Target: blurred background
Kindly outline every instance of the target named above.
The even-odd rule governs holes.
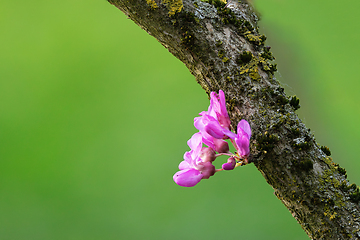
[[[252,164],[229,172],[222,172],[192,188],[179,187],[171,180],[185,151],[189,151],[186,141],[197,131],[193,126],[193,119],[200,112],[207,109],[209,102],[207,96],[184,65],[174,57],[152,37],[138,27],[121,12],[104,0],[0,1],[0,240],[65,240],[160,239],[309,239],[300,226],[274,194],[272,189]],[[267,44],[272,47],[279,70],[278,78],[284,85],[289,95],[297,95],[301,100],[300,116],[315,135],[320,144],[330,147],[333,159],[346,169],[351,182],[360,183],[360,163],[357,158],[360,131],[357,125],[360,114],[358,94],[359,83],[358,76],[360,49],[359,1],[351,0],[344,3],[337,1],[256,0],[254,4],[262,16],[261,31],[268,36]]]

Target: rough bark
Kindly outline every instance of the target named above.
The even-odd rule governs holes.
[[[198,82],[207,93],[221,89],[225,92],[230,118],[234,124],[245,118],[251,125],[253,132],[251,148],[255,165],[275,191],[276,196],[282,201],[309,236],[313,239],[355,239],[360,238],[359,188],[354,184],[349,184],[345,170],[331,160],[329,148],[318,146],[314,137],[294,112],[299,108],[299,101],[295,96],[287,97],[283,89],[273,75],[276,70],[270,48],[265,46],[265,36],[259,34],[257,26],[258,17],[247,1],[232,2],[227,5],[218,0],[108,0],[142,28],[154,37],[175,56],[187,66]]]

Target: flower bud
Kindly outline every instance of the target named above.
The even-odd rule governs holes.
[[[211,162],[202,162],[204,163],[200,163],[197,168],[201,173],[202,175],[202,179],[208,179],[209,177],[214,175],[215,173],[215,166],[213,166]]]
[[[221,139],[214,139],[215,151],[217,151],[219,153],[228,153],[229,151],[229,146],[227,142]]]
[[[222,167],[223,170],[233,170],[235,168],[236,162],[235,158],[234,157],[230,157],[227,161],[227,163],[223,164]]]
[[[201,157],[202,162],[213,162],[216,158],[215,154],[216,154],[214,150],[212,148],[208,147],[204,147],[204,149],[203,147],[199,155],[200,159]]]

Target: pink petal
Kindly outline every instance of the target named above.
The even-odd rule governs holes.
[[[215,118],[217,118],[217,113],[221,111],[220,104],[218,100],[218,96],[217,93],[213,92],[211,92],[210,95],[211,99],[210,100],[210,104],[208,109],[208,113],[207,114]]]
[[[180,162],[179,167],[180,170],[183,170],[188,169],[192,166],[188,163],[190,162],[185,161],[181,161],[183,162]]]
[[[236,146],[238,151],[239,155],[245,157],[243,156],[248,156],[250,152],[249,145],[249,138],[246,138],[248,137],[244,135],[240,135],[239,137],[235,139]]]
[[[183,157],[185,161],[189,163],[193,162],[193,160],[192,156],[191,156],[193,151],[189,151],[185,152]]]
[[[234,139],[238,136],[237,135],[229,130],[225,129],[223,129],[223,133],[228,137],[232,139]]]
[[[237,137],[237,135],[229,130],[224,128],[216,121],[212,121],[205,125],[204,131],[206,132],[213,137],[219,139],[227,138],[228,137],[233,139]]]
[[[198,170],[194,169],[188,169],[186,170],[178,171],[178,172],[174,174],[173,179],[177,185],[178,184],[179,186],[188,187],[192,187],[196,185],[201,180],[203,175]]]
[[[211,122],[206,125],[204,130],[210,135],[215,138],[220,139],[224,138],[225,136],[223,132],[223,128],[220,126],[218,122]]]
[[[224,92],[221,90],[219,90],[219,94],[220,106],[221,111],[220,111],[223,116],[229,118],[228,113],[226,107],[226,102]]]
[[[229,130],[230,128],[231,121],[230,120],[228,117],[222,115],[218,115],[218,121],[221,126],[226,129]]]
[[[199,132],[198,132],[194,134],[193,135],[187,142],[188,146],[197,153],[201,151],[202,147],[202,134]]]
[[[198,157],[198,152],[196,152],[193,150],[192,150],[188,152],[185,152],[184,156],[184,160],[189,163],[191,167],[197,166],[196,165],[196,160]]]
[[[238,130],[241,129],[247,134],[249,139],[250,139],[252,133],[251,132],[251,128],[249,124],[246,120],[242,119],[244,120],[242,120],[238,123],[237,130],[238,135],[240,131]]]
[[[197,117],[195,118],[194,119],[194,124],[195,128],[199,130],[200,131],[202,131],[204,129],[205,125],[203,121],[203,117]]]
[[[213,149],[215,149],[214,141],[215,139],[210,135],[204,131],[202,133],[203,137],[202,140],[204,144]]]

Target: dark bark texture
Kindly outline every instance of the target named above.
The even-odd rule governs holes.
[[[247,120],[252,128],[251,150],[254,164],[273,188],[277,197],[283,202],[311,239],[360,239],[359,187],[348,182],[345,170],[331,160],[329,149],[318,145],[309,129],[302,123],[295,112],[300,106],[298,98],[286,96],[283,89],[273,75],[276,69],[270,49],[265,44],[266,37],[259,34],[257,25],[258,17],[249,3],[244,0],[234,0],[226,5],[218,0],[107,0],[122,11],[139,26],[153,36],[175,56],[185,64],[201,86],[208,93],[222,89],[225,93],[230,117],[233,124],[232,128],[236,129],[236,123],[243,119]]]

